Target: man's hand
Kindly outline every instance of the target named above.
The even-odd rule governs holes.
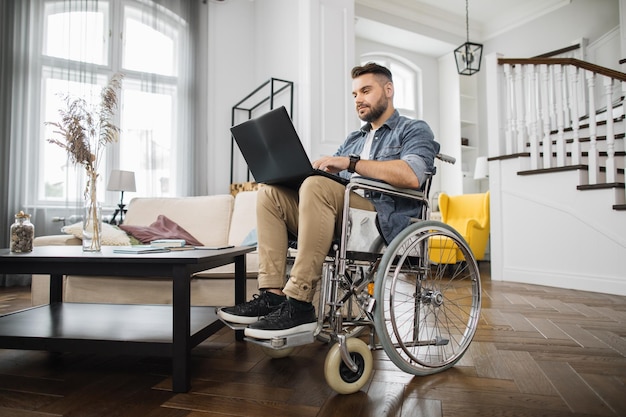
[[[318,169],[335,174],[348,168],[350,162],[349,157],[341,156],[324,156],[312,162],[312,166],[316,169]]]

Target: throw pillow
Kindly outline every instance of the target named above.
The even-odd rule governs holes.
[[[257,246],[258,244],[257,232],[256,228],[250,231],[241,244],[241,246]]]
[[[102,223],[102,237],[101,244],[107,246],[125,246],[130,245],[130,239],[126,233],[118,228],[107,223]],[[65,226],[61,229],[63,233],[70,234],[82,240],[83,223],[82,221],[74,224]]]
[[[135,226],[122,224],[118,227],[131,235],[142,243],[149,243],[153,240],[160,239],[184,239],[187,245],[198,246],[202,246],[204,245],[200,242],[182,227],[164,215],[159,215],[154,223],[148,226]]]

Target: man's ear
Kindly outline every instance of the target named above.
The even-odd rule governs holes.
[[[392,98],[394,94],[394,86],[392,82],[387,82],[385,85],[385,89],[386,97],[388,98]]]

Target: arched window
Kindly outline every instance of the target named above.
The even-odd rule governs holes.
[[[420,120],[423,116],[422,103],[422,86],[421,69],[403,58],[394,55],[377,53],[365,54],[361,56],[361,65],[370,62],[375,62],[388,68],[392,73],[394,85],[394,106],[402,115]]]

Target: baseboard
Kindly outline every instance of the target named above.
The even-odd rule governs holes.
[[[524,269],[505,267],[501,277],[495,276],[491,276],[492,280],[497,280],[547,286],[559,288],[593,292],[626,296],[626,277],[592,275],[584,274],[578,274],[573,272],[551,271]]]

